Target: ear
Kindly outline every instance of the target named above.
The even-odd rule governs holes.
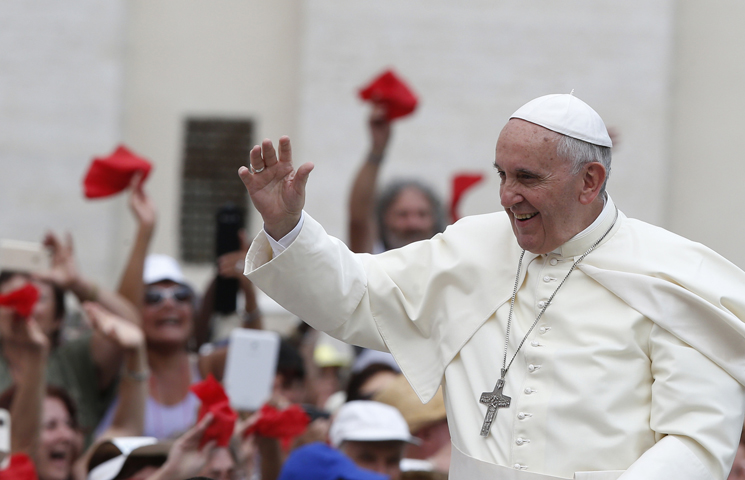
[[[593,162],[585,165],[581,173],[580,174],[582,178],[582,187],[580,193],[579,200],[581,204],[586,205],[590,204],[597,198],[606,179],[607,173],[605,168],[601,163]]]

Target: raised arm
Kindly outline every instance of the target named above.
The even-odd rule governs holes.
[[[358,253],[371,253],[376,238],[375,203],[378,176],[389,140],[391,128],[391,123],[387,120],[385,108],[381,105],[375,105],[368,120],[371,142],[370,149],[355,178],[349,200],[349,246],[352,251]]]
[[[20,317],[11,309],[0,307],[0,331],[5,349],[12,350],[16,359],[14,375],[15,393],[10,407],[11,425],[11,453],[23,452],[32,455],[41,430],[42,408],[46,385],[46,368],[50,345],[47,337],[33,318],[25,319]]]
[[[88,301],[95,301],[108,310],[129,322],[137,325],[141,323],[139,313],[132,303],[118,293],[101,288],[94,282],[82,276],[76,266],[72,238],[68,233],[65,243],[52,233],[48,233],[44,241],[52,255],[52,268],[47,272],[39,274],[40,277],[55,284],[61,288],[73,292],[81,303]],[[90,343],[91,355],[97,369],[99,389],[106,389],[116,377],[121,364],[122,356],[122,350],[94,331]]]
[[[148,391],[149,372],[147,362],[144,335],[139,327],[106,310],[98,304],[87,301],[83,306],[94,330],[124,352],[123,369],[118,389],[118,403],[111,424],[75,463],[73,469],[76,478],[86,478],[88,464],[91,456],[101,442],[115,437],[142,436],[144,423],[145,407]]]
[[[143,306],[144,293],[143,276],[145,260],[155,227],[156,219],[156,211],[153,203],[143,190],[138,178],[134,178],[132,183],[129,201],[129,206],[137,222],[137,230],[135,240],[121,279],[118,292],[139,309]]]
[[[254,206],[260,213],[264,222],[264,231],[274,239],[279,240],[292,230],[299,222],[305,201],[305,188],[308,177],[313,168],[313,163],[305,163],[295,171],[292,162],[292,155],[289,137],[284,136],[279,139],[277,151],[270,140],[265,139],[260,146],[255,146],[250,153],[250,167],[241,167],[238,173],[248,191]]]
[[[139,324],[140,318],[138,313],[133,304],[117,293],[102,288],[93,281],[83,276],[77,268],[72,237],[68,232],[63,242],[55,233],[49,232],[45,237],[43,242],[51,254],[51,269],[38,275],[42,279],[53,283],[64,290],[69,290],[76,296],[81,303],[87,301],[96,301],[108,309],[127,320],[134,323]]]

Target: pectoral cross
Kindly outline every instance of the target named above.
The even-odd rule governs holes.
[[[502,369],[502,376],[497,382],[493,391],[491,392],[485,392],[481,394],[480,403],[488,405],[487,411],[481,431],[479,435],[486,437],[489,435],[491,426],[497,414],[498,408],[506,408],[510,406],[511,398],[503,394],[502,392],[504,385],[504,377],[506,372]]]

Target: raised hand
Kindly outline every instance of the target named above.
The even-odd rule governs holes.
[[[79,272],[76,266],[72,237],[70,233],[65,234],[65,242],[61,241],[54,233],[48,232],[43,241],[44,246],[51,252],[51,267],[49,271],[39,273],[37,277],[55,284],[59,287],[66,290],[73,288],[74,284],[80,280]]]
[[[293,229],[300,219],[305,200],[305,188],[308,177],[313,168],[313,163],[305,163],[295,171],[292,162],[292,155],[289,137],[284,136],[279,139],[277,152],[270,140],[265,139],[260,146],[255,146],[250,153],[250,168],[241,167],[238,173],[247,189],[253,203],[263,218],[265,231],[274,238],[279,240]]]
[[[84,302],[83,307],[87,315],[94,330],[109,340],[125,350],[134,350],[140,347],[144,346],[145,340],[144,335],[140,327],[125,319],[108,311],[98,304],[91,302]]]
[[[391,122],[387,119],[387,115],[386,107],[381,104],[375,104],[371,112],[368,122],[371,140],[371,147],[370,154],[373,160],[381,161],[389,141],[391,130]]]
[[[140,227],[153,228],[156,220],[156,210],[154,205],[150,198],[145,193],[141,182],[142,176],[142,172],[137,172],[133,177],[130,186],[131,193],[129,199],[129,206],[135,217]]]

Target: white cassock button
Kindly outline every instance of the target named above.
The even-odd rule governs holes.
[[[546,303],[545,301],[541,301],[537,303],[539,308],[545,308],[543,307],[547,304]]]
[[[536,367],[535,365],[531,364],[528,366],[528,370],[531,372],[535,371]]]
[[[554,266],[558,264],[558,260],[556,258],[552,258],[549,263],[550,263],[550,265]]]
[[[517,418],[521,420],[525,418],[526,417],[525,413],[521,412],[519,414],[518,412]]]
[[[552,279],[552,278],[548,276],[544,276],[543,279],[543,281],[547,283],[551,281]]]
[[[521,469],[521,464],[517,463],[515,464],[514,464],[513,468],[517,470]]]
[[[524,389],[524,393],[528,395],[532,394],[535,391],[529,387],[528,387]]]
[[[531,346],[533,347],[537,347],[541,345],[540,344],[537,340],[535,340],[531,342]],[[545,333],[545,327],[542,327],[542,333]]]
[[[530,443],[530,440],[528,439],[523,439],[522,437],[518,437],[515,442],[518,445],[522,445],[526,443]]]

